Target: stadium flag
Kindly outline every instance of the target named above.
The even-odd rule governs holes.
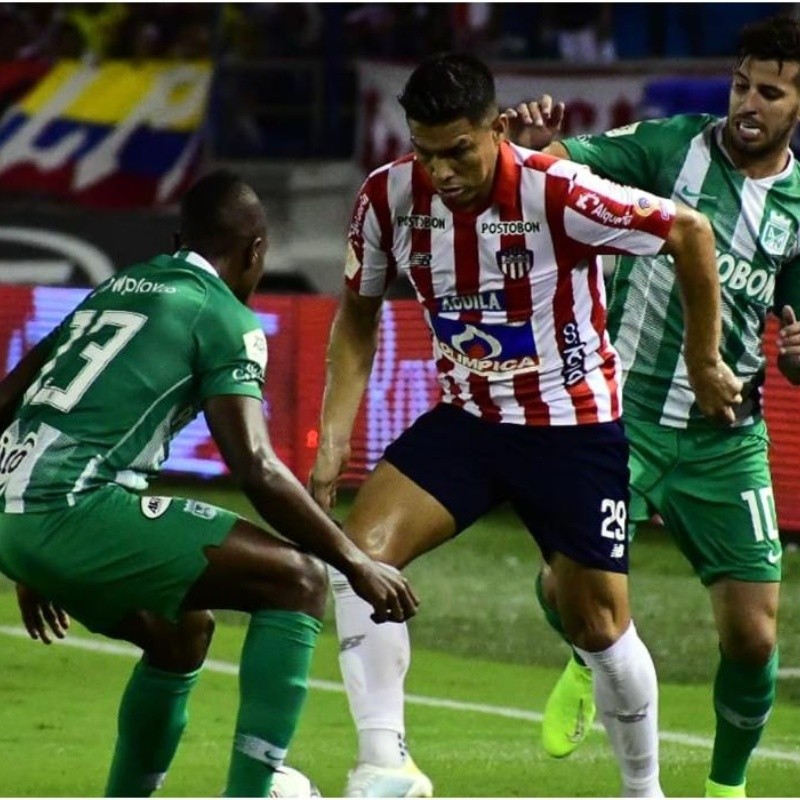
[[[211,63],[204,61],[182,62],[151,61],[141,62],[111,61],[96,65],[63,60],[57,64],[25,95],[0,118],[0,189],[54,196],[93,206],[132,206],[157,205],[172,202],[192,178],[193,170],[199,160],[204,118],[212,75]]]

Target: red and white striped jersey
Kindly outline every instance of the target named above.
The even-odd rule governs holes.
[[[489,421],[531,425],[572,425],[615,420],[621,413],[619,360],[606,332],[605,290],[598,253],[653,255],[661,250],[676,214],[674,203],[633,188],[620,186],[595,176],[586,167],[502,142],[491,197],[484,211],[467,213],[449,210],[412,154],[378,169],[367,178],[357,198],[350,226],[346,270],[346,286],[362,296],[382,296],[399,269],[409,275],[430,329],[443,400]]]

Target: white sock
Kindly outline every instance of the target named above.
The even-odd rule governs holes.
[[[632,621],[629,628],[612,646],[601,652],[591,652],[575,647],[575,649],[592,670],[596,703],[622,773],[623,797],[664,797],[659,782],[658,748],[658,690],[655,668],[649,652],[638,636]]]
[[[410,662],[410,643],[406,624],[386,623],[378,625],[369,618],[373,611],[370,605],[355,594],[344,575],[330,568],[331,583],[334,595],[337,631],[340,647],[340,666],[359,740],[358,762],[388,767],[402,766],[407,756],[404,740],[404,681]]]

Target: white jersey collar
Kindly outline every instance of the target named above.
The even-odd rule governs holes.
[[[198,253],[194,251],[182,249],[174,253],[172,257],[182,259],[193,265],[214,276],[219,277],[219,273],[208,260]]]

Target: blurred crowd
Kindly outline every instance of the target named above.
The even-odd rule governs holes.
[[[162,58],[190,59],[210,56],[217,12],[213,5],[193,4],[146,4],[124,3],[87,4],[45,3],[0,3],[0,60],[33,59],[57,60],[86,58],[97,61],[109,58],[135,59]]]
[[[80,3],[0,3],[0,60],[78,58],[101,59],[199,58],[222,54],[245,59],[281,58],[290,56],[351,58],[366,57],[412,59],[445,49],[467,49],[489,59],[563,59],[575,63],[606,63],[621,58],[721,56],[731,54],[737,29],[752,18],[765,16],[790,4],[751,3],[725,4],[725,13],[714,3],[445,3]]]
[[[235,158],[348,157],[353,151],[358,97],[355,63],[362,58],[386,59],[410,63],[440,50],[468,50],[491,62],[559,60],[575,65],[603,65],[626,59],[732,57],[741,25],[751,20],[794,8],[794,4],[758,3],[490,3],[486,2],[386,3],[0,3],[0,114],[34,85],[55,60],[70,58],[98,64],[107,59],[125,59],[134,64],[149,59],[213,59],[216,66],[206,129],[215,154]]]

